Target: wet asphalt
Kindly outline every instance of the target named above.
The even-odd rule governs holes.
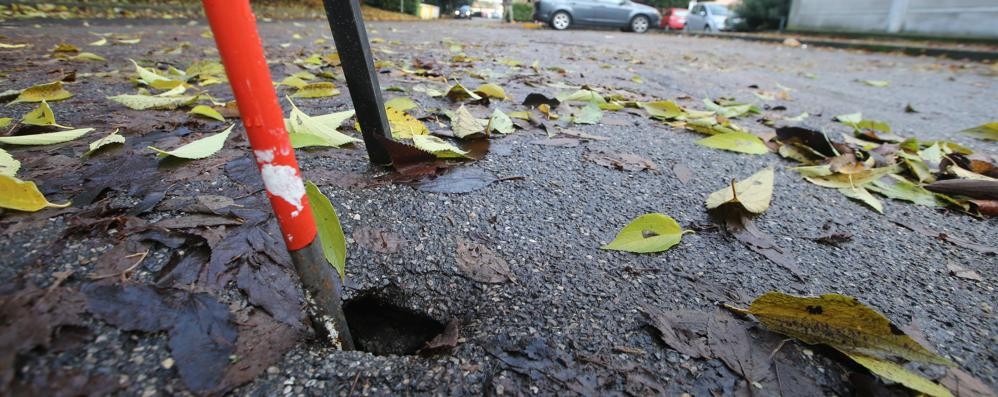
[[[908,222],[991,246],[998,244],[995,221],[885,199],[883,216],[833,191],[810,184],[788,169],[795,165],[773,154],[757,156],[718,151],[693,144],[700,136],[625,111],[606,114],[602,124],[569,128],[609,138],[566,149],[530,144],[547,136],[536,128],[493,140],[491,154],[467,167],[485,168],[504,180],[467,194],[433,194],[396,184],[367,187],[319,184],[335,204],[349,241],[347,297],[383,292],[402,306],[442,322],[461,319],[461,342],[452,355],[429,358],[334,351],[314,343],[300,343],[259,378],[237,390],[235,394],[374,395],[562,394],[571,388],[545,377],[531,379],[506,366],[488,352],[497,346],[543,338],[552,349],[577,357],[568,370],[600,378],[600,394],[626,393],[634,370],[667,386],[668,394],[693,393],[731,381],[735,376],[716,360],[691,360],[663,346],[649,330],[639,308],[712,310],[719,302],[743,306],[767,290],[810,295],[834,292],[854,296],[899,324],[911,324],[924,332],[928,345],[993,387],[996,383],[995,258],[902,228],[892,220]],[[399,62],[414,58],[439,62],[446,78],[476,87],[481,81],[470,74],[498,73],[494,78],[515,100],[468,107],[483,118],[495,107],[508,111],[523,110],[516,100],[536,91],[550,96],[564,90],[544,84],[589,85],[607,93],[619,89],[638,100],[669,99],[700,110],[702,98],[729,97],[787,110],[766,112],[790,117],[809,112],[806,124],[825,129],[833,138],[848,130],[831,121],[834,115],[857,112],[890,123],[898,135],[928,140],[948,139],[982,152],[996,154],[997,145],[954,133],[993,120],[998,114],[994,66],[935,58],[784,46],[657,33],[633,34],[616,31],[529,29],[476,20],[369,24],[375,57]],[[755,222],[795,258],[806,279],[802,281],[715,228],[703,205],[710,193],[770,165],[777,169],[772,207]],[[157,367],[166,354],[164,337],[123,333],[104,326],[86,358],[63,358],[90,368],[131,375],[130,392],[181,389],[173,372]],[[665,253],[640,255],[600,250],[632,217],[660,211],[696,232]],[[179,59],[210,57],[210,41],[197,36],[206,26],[154,21],[126,26],[108,23],[107,30],[147,33],[139,46],[143,59],[172,59],[151,52],[181,40],[196,44]],[[323,21],[261,23],[269,57],[285,63],[331,45],[312,43],[328,33]],[[482,284],[461,274],[454,256],[459,238],[486,244],[508,263],[513,280],[498,284]],[[303,169],[324,169],[376,177],[386,172],[368,165],[359,147],[346,156],[313,151],[300,155]],[[609,169],[582,159],[587,150],[633,153],[655,162],[657,171],[630,172]],[[79,24],[38,22],[48,29],[0,30],[6,37],[37,41],[39,51],[61,40],[71,40]],[[362,226],[395,233],[407,242],[395,253],[381,253],[359,246],[349,237]],[[49,243],[41,235],[22,232],[0,246],[7,252],[30,251]],[[345,88],[339,97],[304,102],[308,113],[351,108]],[[831,371],[828,391],[850,390],[825,359],[815,358],[809,365],[816,371]],[[853,234],[853,240],[837,248],[812,241],[831,230]],[[382,75],[382,87],[410,87],[427,81],[394,73]],[[466,67],[449,66],[453,43],[478,60]],[[946,268],[950,262],[979,272],[982,282],[953,277]],[[457,105],[408,91],[424,110]],[[790,99],[764,102],[751,92],[788,90]],[[5,254],[5,280],[26,264]],[[683,184],[672,170],[677,164],[691,169],[693,179]],[[110,60],[115,69],[128,70],[127,57],[135,47]],[[735,121],[758,133],[769,129],[750,118]],[[16,77],[16,59],[0,54],[5,71]],[[546,70],[536,77],[528,66],[536,60],[541,68],[565,68],[566,74]],[[289,66],[274,64],[275,81],[295,70]],[[63,255],[52,271],[73,266],[74,256]],[[862,79],[891,81],[888,89],[866,86]],[[600,356],[610,365],[577,359]],[[513,68],[502,60],[518,60],[525,67]],[[91,30],[99,31],[104,22],[91,20]],[[0,108],[0,115],[13,117],[14,111]],[[86,240],[64,243],[88,247]],[[919,113],[905,113],[908,104]]]

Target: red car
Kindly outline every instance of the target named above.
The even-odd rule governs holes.
[[[660,21],[660,28],[672,30],[682,30],[686,23],[689,10],[684,8],[670,8],[665,11]]]

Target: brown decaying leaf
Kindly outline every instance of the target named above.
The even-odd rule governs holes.
[[[978,212],[982,215],[987,216],[998,216],[998,200],[969,200],[976,208]]]
[[[824,245],[839,246],[844,243],[852,240],[853,234],[846,232],[835,232],[827,234],[814,238],[813,239],[814,241]]]
[[[657,170],[656,165],[651,161],[634,154],[603,151],[590,151],[583,154],[583,158],[599,165],[613,169],[634,172],[646,170],[652,171]]]
[[[475,281],[486,283],[502,283],[513,279],[508,263],[494,251],[485,245],[468,240],[460,237],[457,242],[457,247],[455,256],[457,263],[458,270],[465,276]]]
[[[952,262],[947,262],[947,269],[951,275],[961,278],[966,279],[977,281],[983,281],[982,277],[975,271],[964,267]]]
[[[15,375],[17,355],[27,352],[39,347],[48,348],[52,342],[52,333],[64,326],[84,326],[83,315],[86,306],[84,298],[77,290],[63,287],[44,289],[38,288],[31,284],[6,286],[5,290],[16,289],[11,293],[0,296],[0,395],[6,394]]]
[[[451,170],[437,177],[424,180],[415,184],[416,189],[424,192],[452,194],[458,194],[469,193],[486,187],[499,180],[491,171],[472,167],[460,167]]]
[[[990,200],[998,200],[998,181],[961,179],[952,179],[939,181],[923,186],[928,190],[937,193],[952,195],[962,195],[977,199]]]
[[[366,226],[361,226],[353,231],[352,236],[353,240],[363,247],[379,253],[397,253],[401,247],[406,243],[398,234],[388,231]]]
[[[452,319],[447,323],[443,332],[427,342],[425,346],[419,351],[419,354],[426,357],[442,354],[446,354],[452,351],[458,344],[460,336],[459,331],[460,325],[460,321],[456,319]]]
[[[553,98],[549,98],[542,94],[536,93],[532,93],[527,95],[527,96],[522,103],[523,105],[531,108],[538,107],[543,104],[546,104],[552,108],[552,109],[558,106],[560,103],[557,99]]]
[[[710,352],[706,342],[707,328],[707,318],[703,312],[688,310],[661,311],[650,306],[644,306],[640,309],[648,316],[650,324],[659,332],[660,339],[669,347],[693,358],[711,358]]]
[[[171,289],[159,289],[144,285],[107,285],[91,284],[84,287],[89,311],[99,318],[125,330],[152,332],[168,331],[171,355],[176,361],[179,374],[188,388],[195,393],[221,392],[223,376],[233,354],[237,333],[227,307],[207,293],[192,293],[187,291]]]
[[[951,235],[947,233],[943,232],[934,231],[919,225],[895,219],[893,222],[903,227],[929,237],[948,242],[952,244],[986,254],[994,255],[998,254],[998,247],[991,246],[980,244],[958,236]]]
[[[375,138],[387,152],[396,171],[405,175],[410,170],[418,169],[420,164],[436,161],[436,156],[432,154],[418,149],[410,145],[401,143],[380,135],[374,134]]]
[[[946,373],[938,382],[952,392],[955,397],[995,397],[996,393],[980,380],[959,368],[949,367]]]
[[[285,353],[295,345],[300,337],[301,333],[285,324],[276,320],[262,312],[254,311],[248,314],[247,320],[237,322],[238,337],[236,341],[235,354],[239,359],[226,368],[219,390],[229,390],[244,383],[249,382],[262,373],[270,366],[280,361]]]
[[[797,266],[795,257],[776,244],[775,240],[757,227],[752,220],[750,214],[737,204],[725,204],[710,212],[717,214],[728,232],[750,249],[788,270],[799,280],[805,280],[805,276]]]
[[[240,220],[215,215],[197,214],[193,214],[178,217],[165,219],[155,223],[154,225],[160,227],[170,229],[179,229],[216,226],[225,225],[238,225],[242,223]]]

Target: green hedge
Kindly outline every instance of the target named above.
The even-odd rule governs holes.
[[[404,1],[404,13],[412,15],[418,15],[419,9],[421,2],[420,0],[364,0],[364,3],[375,7],[390,11],[399,12],[400,10],[400,6],[403,6],[402,1]]]
[[[534,9],[532,4],[522,3],[515,3],[512,5],[513,13],[513,20],[519,22],[533,22],[533,13]]]

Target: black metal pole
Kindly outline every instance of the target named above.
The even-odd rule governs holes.
[[[358,0],[324,0],[324,5],[329,23],[356,113],[370,161],[376,164],[385,165],[391,162],[388,152],[374,136],[379,135],[391,139],[390,127],[388,123],[383,101]]]

